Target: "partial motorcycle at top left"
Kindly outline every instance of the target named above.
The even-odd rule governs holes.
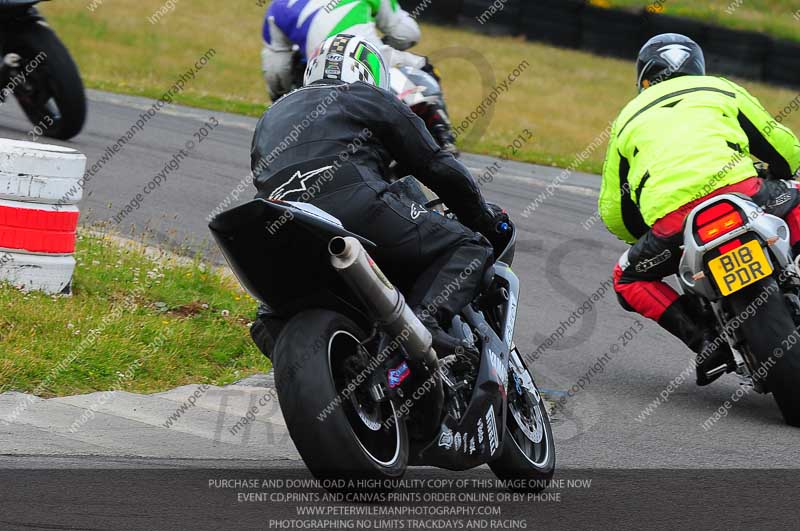
[[[42,136],[65,140],[71,139],[81,131],[85,123],[87,111],[86,95],[78,68],[67,49],[36,8],[40,0],[5,0],[0,3],[0,89],[0,104],[13,95],[32,124],[29,140],[36,140]]]

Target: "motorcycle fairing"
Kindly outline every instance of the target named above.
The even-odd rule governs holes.
[[[519,297],[520,287],[519,279],[509,266],[501,262],[494,264],[494,272],[495,276],[505,281],[506,286],[509,296],[502,315],[503,331],[503,339],[508,349],[511,349],[513,345],[513,335],[515,328]],[[512,249],[509,254],[513,254],[513,250],[515,238],[514,236],[506,249]]]
[[[420,451],[412,465],[430,465],[451,470],[466,470],[480,465],[497,458],[500,454],[503,442],[506,410],[506,391],[510,349],[505,343],[491,328],[482,314],[468,307],[461,313],[464,321],[482,334],[481,364],[469,404],[461,419],[457,420],[448,413],[434,439]],[[451,332],[458,338],[458,326]]]
[[[436,80],[431,76],[425,72],[409,66],[393,67],[390,72],[390,81],[391,89],[401,101],[412,108],[417,105],[431,103],[443,104],[443,96],[441,88]]]
[[[309,205],[294,205],[288,202],[274,201],[259,198],[218,215],[208,224],[213,236],[234,273],[245,288],[252,296],[279,314],[292,315],[304,309],[325,306],[325,302],[334,300],[358,306],[354,296],[331,267],[328,244],[334,236],[355,237],[369,249],[376,247],[373,243],[345,229],[326,213],[318,213]]]

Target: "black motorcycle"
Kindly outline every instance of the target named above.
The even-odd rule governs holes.
[[[473,364],[453,355],[440,360],[432,349],[430,334],[367,253],[375,244],[346,230],[334,217],[309,204],[257,199],[216,216],[208,227],[244,288],[286,320],[272,354],[278,396],[289,433],[310,471],[319,478],[400,478],[408,466],[431,466],[460,471],[487,463],[500,479],[515,481],[508,487],[524,491],[538,491],[546,487],[555,470],[555,447],[546,406],[523,359],[513,342],[520,282],[511,269],[516,239],[514,225],[503,226],[506,245],[496,252],[497,262],[483,279],[480,295],[451,322],[447,332],[473,344],[481,354]]]
[[[86,120],[87,106],[84,88],[78,69],[68,51],[34,6],[40,0],[1,0],[0,6],[0,104],[12,93],[34,126],[30,132],[31,140],[44,136],[65,140],[72,138],[80,132]]]

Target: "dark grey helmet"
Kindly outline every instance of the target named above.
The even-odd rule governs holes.
[[[651,38],[640,50],[637,62],[637,84],[640,91],[648,87],[671,78],[687,75],[705,75],[706,71],[704,55],[700,46],[690,38],[680,34],[666,33]]]

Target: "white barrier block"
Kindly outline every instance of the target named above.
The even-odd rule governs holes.
[[[34,249],[51,249],[52,253],[28,252],[24,250],[0,248],[0,282],[7,282],[23,290],[40,290],[50,294],[69,293],[76,262],[73,256],[63,251],[71,251],[75,237],[73,233],[75,220],[70,214],[79,211],[75,204],[83,197],[82,180],[86,166],[86,157],[74,149],[58,146],[0,138],[0,204],[3,208],[3,241],[0,245]]]
[[[86,157],[78,151],[68,148],[0,138],[0,198],[37,202],[75,204],[82,198],[82,187],[78,184],[84,174],[86,166]]]
[[[12,250],[6,250],[0,249],[0,279],[22,290],[39,290],[49,294],[70,293],[71,281],[76,262],[72,255],[47,255],[18,253]]]

